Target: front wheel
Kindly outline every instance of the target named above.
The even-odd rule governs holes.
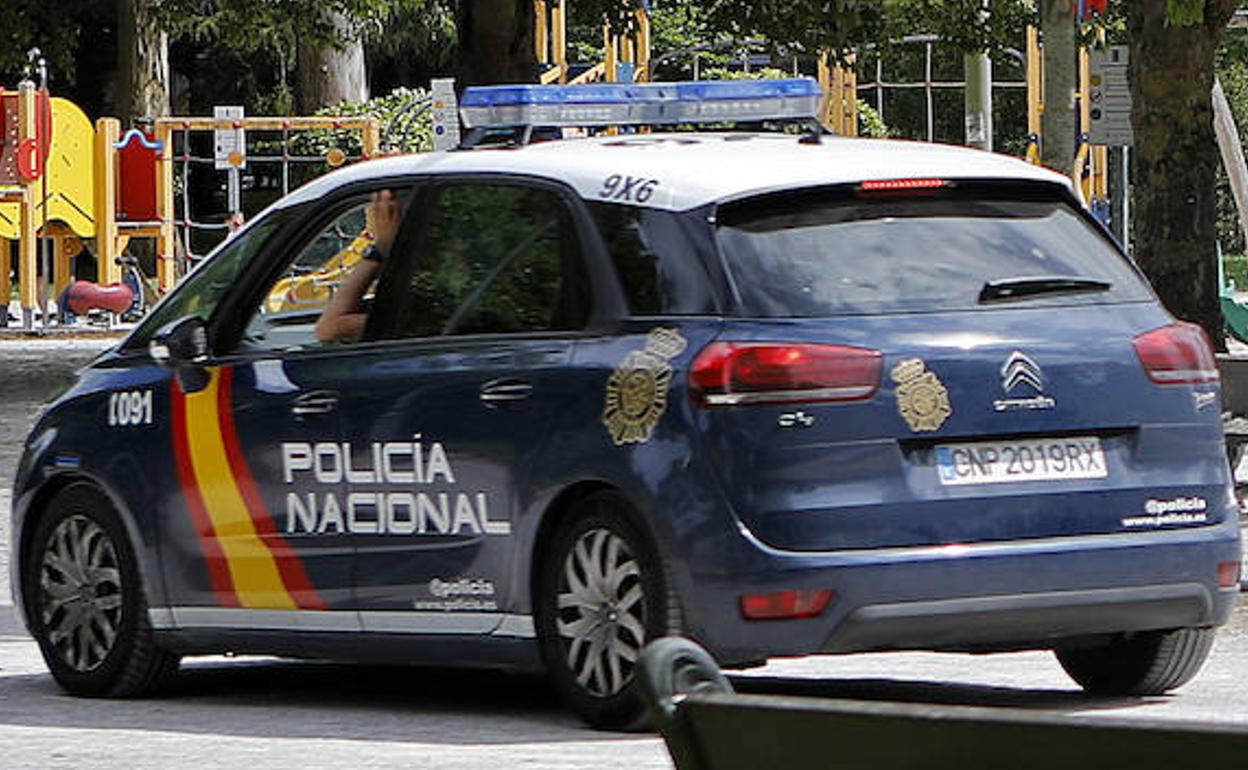
[[[589,724],[599,729],[631,730],[640,728],[645,722],[644,704],[631,686],[641,649],[651,639],[680,630],[678,603],[655,549],[631,522],[629,503],[616,492],[597,492],[580,501],[555,533],[539,567],[535,600],[539,641],[551,681],[565,702]]]
[[[1118,636],[1107,642],[1089,646],[1084,645],[1054,650],[1058,660],[1069,675],[1089,693],[1107,695],[1158,695],[1181,686],[1193,678],[1202,666],[1212,647],[1214,630],[1210,628],[1189,628],[1170,631],[1144,632]]]
[[[29,624],[52,675],[66,691],[79,696],[128,696],[149,693],[176,670],[179,658],[159,648],[153,638],[134,554],[119,518],[107,497],[89,485],[78,484],[65,488],[53,498],[35,530],[24,573],[24,592],[29,610]]]

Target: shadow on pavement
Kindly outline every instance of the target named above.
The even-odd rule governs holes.
[[[329,738],[443,745],[493,745],[622,740],[635,740],[637,736],[596,732],[585,727],[563,707],[542,676],[491,671],[402,668],[260,659],[216,660],[186,662],[177,680],[160,697],[138,700],[81,699],[65,695],[47,674],[0,675],[0,725],[149,731],[268,738]],[[1144,699],[1089,697],[1077,691],[993,687],[883,679],[817,679],[770,677],[734,677],[733,684],[740,692],[811,697],[1085,711],[1149,703]]]
[[[268,738],[318,738],[462,745],[608,740],[628,737],[590,731],[563,708],[542,677],[486,671],[430,670],[262,660],[185,663],[176,681],[159,697],[131,700],[85,699],[65,695],[47,674],[0,676],[0,725],[94,729],[112,729]]]
[[[1012,708],[1079,712],[1121,708],[1167,701],[1170,696],[1150,698],[1091,696],[1078,689],[1049,689],[1009,687],[876,678],[864,679],[821,679],[754,676],[728,677],[736,691],[744,694],[773,695],[854,700]]]

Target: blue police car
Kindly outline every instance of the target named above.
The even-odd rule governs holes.
[[[1221,433],[1218,371],[1203,332],[1165,312],[1139,271],[1080,206],[1066,178],[1003,156],[952,147],[792,133],[619,133],[528,144],[532,127],[790,120],[816,114],[818,88],[801,81],[479,90],[465,94],[462,111],[479,149],[368,161],[322,177],[276,203],[205,261],[118,346],[85,369],[31,432],[16,481],[12,530],[15,597],[55,679],[71,694],[125,696],[151,691],[176,669],[180,656],[224,652],[545,670],[570,706],[596,727],[635,727],[642,713],[629,685],[640,648],[654,636],[678,632],[698,640],[725,666],[752,666],[774,656],[903,649],[969,651],[1052,649],[1074,679],[1092,693],[1155,694],[1180,686],[1198,671],[1237,594],[1241,537]],[[360,329],[354,340],[321,341],[316,325],[366,261],[377,276],[359,297]],[[388,190],[402,219],[383,256],[369,243],[378,192]]]

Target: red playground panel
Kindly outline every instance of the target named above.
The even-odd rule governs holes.
[[[152,134],[131,128],[116,145],[118,159],[117,202],[116,218],[120,222],[155,222],[158,218],[156,181],[157,175],[157,164],[161,150],[161,145]]]

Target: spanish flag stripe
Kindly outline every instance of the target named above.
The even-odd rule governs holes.
[[[229,468],[257,532],[272,554],[283,582],[295,604],[301,609],[328,609],[312,585],[297,554],[279,535],[242,454],[233,418],[232,393],[233,368],[225,368],[220,373],[217,407],[221,434]]]
[[[204,555],[213,592],[222,606],[239,607],[227,562],[217,540],[213,525],[199,491],[191,460],[186,423],[185,397],[175,378],[172,384],[171,393],[174,453],[176,467],[182,492]]]
[[[297,609],[282,580],[273,555],[258,534],[231,470],[220,427],[218,393],[221,377],[219,371],[211,371],[208,385],[202,391],[185,396],[186,424],[191,458],[201,495],[217,536],[218,542],[228,560],[230,574],[242,607],[260,609]]]

